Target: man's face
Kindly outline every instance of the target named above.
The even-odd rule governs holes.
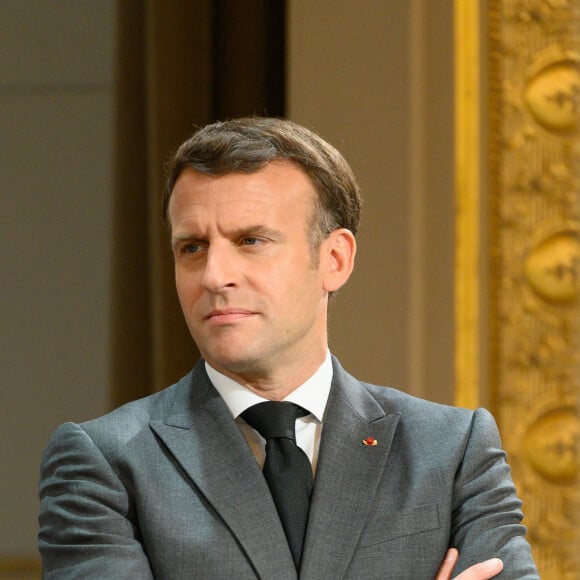
[[[190,331],[202,355],[213,367],[230,376],[251,382],[300,365],[321,364],[326,350],[326,323],[327,293],[324,288],[324,269],[327,263],[322,256],[317,265],[313,264],[308,234],[316,194],[310,181],[302,170],[290,162],[277,161],[252,174],[235,173],[222,176],[208,176],[188,168],[179,176],[172,193],[169,208],[177,290],[181,306]]]

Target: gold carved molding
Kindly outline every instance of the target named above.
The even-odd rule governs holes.
[[[456,27],[467,27],[466,11],[471,10],[471,30],[488,29],[486,41],[489,69],[489,112],[486,186],[489,190],[484,211],[488,218],[489,286],[482,288],[481,281],[467,306],[477,311],[471,318],[456,308],[457,343],[482,335],[478,315],[481,311],[480,294],[488,297],[488,362],[466,355],[456,367],[458,402],[477,404],[484,389],[488,392],[524,507],[534,554],[543,580],[577,580],[580,576],[580,362],[580,45],[580,0],[488,0],[485,27],[476,14],[480,3],[475,0],[456,0]],[[466,163],[458,164],[458,187],[457,242],[474,245],[481,250],[482,241],[460,235],[472,226],[477,233],[482,218],[461,211],[461,200],[479,195],[480,182],[474,169],[470,181],[465,179]],[[468,141],[458,117],[473,114],[471,122],[477,126],[482,112],[460,102],[470,98],[470,90],[483,94],[475,79],[467,91],[457,91],[457,147],[465,147]],[[473,68],[486,61],[457,43],[457,87],[461,86],[465,58],[473,58]],[[457,260],[457,301],[461,300],[462,278],[477,271]],[[479,371],[486,362],[489,384],[482,386]],[[477,148],[468,153],[481,157]]]

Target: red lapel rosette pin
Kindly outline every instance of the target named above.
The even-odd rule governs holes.
[[[368,446],[375,446],[379,443],[378,442],[374,437],[370,437],[370,436],[363,440],[363,445]]]

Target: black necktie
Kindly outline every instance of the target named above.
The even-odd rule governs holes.
[[[286,402],[264,402],[251,407],[241,414],[245,421],[258,431],[266,441],[266,455],[263,473],[271,492],[287,538],[297,569],[299,569],[313,483],[312,469],[309,459],[302,449],[296,445],[295,430],[295,418],[307,415],[308,411],[292,403]]]

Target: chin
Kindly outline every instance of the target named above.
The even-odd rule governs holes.
[[[247,353],[242,353],[238,352],[234,353],[226,352],[221,352],[217,353],[206,353],[206,355],[202,355],[207,362],[218,370],[221,368],[228,371],[237,373],[255,369],[260,359]]]

